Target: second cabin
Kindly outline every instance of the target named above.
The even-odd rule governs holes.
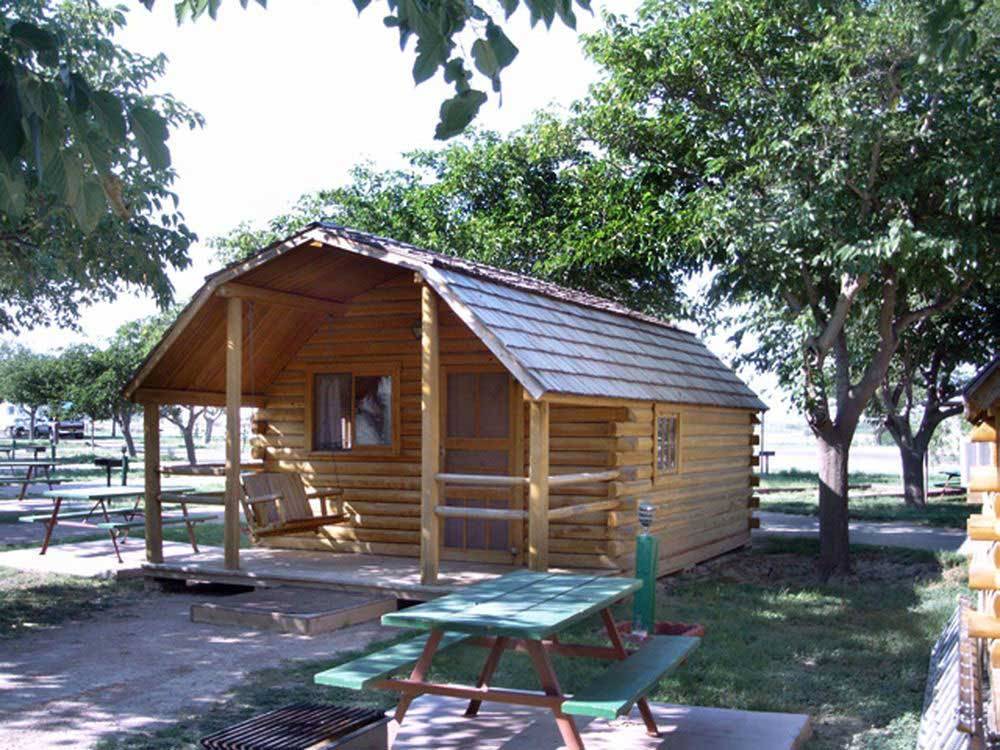
[[[434,582],[442,559],[520,566],[632,570],[639,504],[656,507],[652,531],[660,537],[661,575],[749,544],[753,505],[755,425],[765,404],[692,333],[603,299],[512,273],[334,226],[315,224],[210,277],[129,384],[126,394],[147,406],[147,433],[158,428],[155,412],[161,403],[227,405],[230,435],[226,468],[226,565],[238,569],[242,475],[247,469],[301,475],[306,488],[331,489],[319,513],[339,516],[337,522],[307,530],[259,536],[258,545],[418,558],[424,582]],[[251,464],[239,456],[240,407],[255,407]],[[147,458],[147,490],[158,493],[158,455]],[[163,561],[155,533],[146,537],[151,562]]]

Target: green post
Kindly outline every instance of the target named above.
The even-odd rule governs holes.
[[[636,555],[636,577],[643,582],[642,588],[635,593],[633,601],[633,633],[645,633],[653,632],[655,623],[655,588],[657,576],[659,539],[649,533],[653,518],[654,508],[650,505],[644,504],[639,507],[639,521],[643,529],[637,538]]]

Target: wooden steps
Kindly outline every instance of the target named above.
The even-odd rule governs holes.
[[[190,618],[192,622],[247,628],[304,635],[314,635],[373,620],[384,614],[396,610],[396,597],[288,587],[279,587],[219,598],[191,605]]]

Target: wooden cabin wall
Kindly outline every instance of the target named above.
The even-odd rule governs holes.
[[[640,427],[623,424],[631,416],[636,416],[646,405],[638,403],[632,406],[576,405],[552,405],[550,412],[550,465],[552,474],[605,471],[618,467],[629,480],[650,476],[651,468],[652,437]],[[627,530],[617,527],[621,514],[603,511],[552,521],[550,525],[550,565],[565,567],[596,567],[620,570],[619,559],[629,550],[623,535]],[[550,497],[550,509],[617,497],[618,488],[630,482],[620,481],[615,483],[603,482],[554,489]],[[629,528],[634,529],[634,517]]]
[[[609,525],[614,529],[623,552],[616,562],[625,571],[634,570],[635,537],[638,531],[638,505],[649,502],[656,510],[651,532],[659,536],[659,575],[665,575],[749,544],[751,509],[755,441],[753,411],[678,404],[660,405],[680,417],[679,438],[679,466],[676,473],[662,473],[653,477],[654,404],[632,404],[614,424],[615,434],[634,436],[650,447],[645,461],[636,461],[634,456],[625,458],[620,465],[626,478],[614,483],[610,489],[612,496],[622,499],[621,507],[609,514]]]

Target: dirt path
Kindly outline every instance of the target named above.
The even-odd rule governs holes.
[[[361,625],[313,638],[190,623],[189,606],[207,597],[184,594],[149,594],[131,606],[0,643],[0,745],[1,749],[58,747],[62,749],[89,748],[104,735],[163,726],[181,711],[217,702],[249,672],[279,665],[283,660],[315,659],[361,648],[374,639],[393,635],[376,624]]]

